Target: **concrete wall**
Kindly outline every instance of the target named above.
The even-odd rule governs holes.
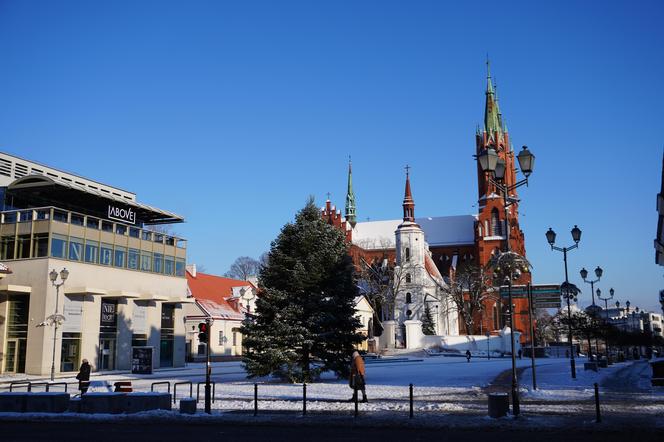
[[[44,319],[55,312],[56,290],[51,284],[47,274],[52,269],[59,271],[66,267],[69,271],[69,277],[59,292],[58,310],[62,315],[65,292],[77,291],[68,295],[83,300],[81,327],[81,358],[88,358],[95,371],[98,357],[101,300],[103,295],[94,292],[99,289],[109,293],[116,291],[135,295],[156,296],[167,298],[185,298],[187,293],[186,278],[169,276],[50,258],[35,259],[11,261],[12,273],[2,280],[2,284],[13,284],[31,287],[26,362],[26,373],[45,375],[50,373],[53,344],[53,327],[36,327]],[[128,370],[131,365],[132,313],[135,303],[133,298],[118,296],[116,360],[116,369]],[[158,368],[159,360],[161,317],[161,301],[150,301],[146,319],[148,332],[148,344],[154,347],[154,367]],[[175,314],[174,358],[173,365],[184,366],[185,337],[182,309],[176,305]],[[6,349],[5,329],[7,321],[3,321],[0,325],[3,330],[0,343],[0,370],[4,370],[3,354]],[[55,357],[58,373],[62,340],[62,328],[58,328]],[[0,315],[5,315],[6,304],[3,300],[0,304]],[[83,287],[92,292],[86,292]]]

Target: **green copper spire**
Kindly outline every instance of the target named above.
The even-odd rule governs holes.
[[[348,179],[348,183],[346,199],[345,214],[346,221],[350,223],[351,227],[355,228],[356,222],[356,209],[355,196],[353,191],[352,180],[352,163],[349,155]]]
[[[485,131],[491,135],[495,132],[501,132],[501,128],[498,104],[494,92],[490,71],[490,63],[487,58],[487,88],[485,93],[486,97],[485,110],[485,116],[484,121]]]

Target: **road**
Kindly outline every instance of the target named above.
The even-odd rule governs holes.
[[[2,438],[3,442],[24,441],[93,441],[97,442],[112,441],[192,441],[201,442],[208,441],[223,442],[240,441],[244,442],[311,441],[321,442],[330,441],[366,441],[378,440],[385,442],[406,440],[410,442],[439,440],[473,442],[484,442],[488,440],[508,440],[512,442],[531,442],[535,439],[539,442],[559,442],[564,438],[565,442],[586,442],[596,440],[604,442],[623,442],[636,439],[640,442],[661,441],[662,433],[644,430],[614,431],[596,431],[592,429],[570,430],[510,429],[493,428],[471,429],[447,428],[380,428],[345,426],[325,426],[227,425],[216,423],[159,422],[154,424],[147,422],[11,422],[3,421],[2,426]]]

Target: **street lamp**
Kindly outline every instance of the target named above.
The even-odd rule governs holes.
[[[576,374],[573,343],[572,338],[571,311],[570,302],[570,298],[573,297],[570,291],[570,286],[568,278],[567,257],[567,252],[579,247],[577,246],[581,238],[581,231],[576,224],[571,231],[571,233],[574,244],[568,247],[559,247],[555,246],[556,233],[550,228],[545,234],[548,242],[552,250],[560,251],[563,252],[565,273],[565,285],[566,293],[562,295],[566,298],[567,303],[568,317],[569,323],[568,336],[570,347],[570,361],[572,378],[576,379]]]
[[[49,277],[52,284],[56,289],[56,296],[55,311],[53,315],[47,318],[47,322],[54,326],[52,359],[52,363],[50,377],[51,381],[54,381],[55,367],[55,363],[56,343],[58,326],[65,320],[64,316],[58,314],[59,294],[59,289],[66,281],[69,275],[69,271],[64,267],[59,274],[61,281],[60,283],[56,283],[58,276],[58,272],[54,269],[49,273]]]
[[[609,353],[608,332],[608,301],[613,299],[614,293],[614,289],[612,288],[609,290],[610,296],[602,298],[601,295],[601,290],[598,288],[596,291],[597,298],[601,301],[605,301],[605,322],[607,331],[605,337],[605,344],[607,356],[607,364],[609,364],[611,360]]]
[[[523,262],[510,255],[510,232],[511,228],[508,215],[508,207],[518,201],[517,196],[510,196],[511,192],[520,187],[528,184],[528,178],[533,171],[535,156],[528,150],[527,146],[523,146],[522,150],[517,157],[521,171],[525,178],[511,185],[505,183],[506,160],[500,157],[494,148],[490,146],[476,157],[482,171],[486,173],[489,181],[503,197],[503,203],[505,226],[505,246],[504,251],[510,262],[523,264]],[[515,330],[514,323],[512,288],[512,278],[520,276],[520,270],[514,268],[515,272],[505,272],[508,283],[509,320],[510,324],[512,363],[512,391],[513,415],[518,416],[520,409],[519,404],[514,335]],[[518,255],[522,260],[526,259]]]
[[[585,268],[580,269],[580,274],[582,278],[585,283],[589,283],[591,285],[592,307],[591,311],[594,318],[596,312],[595,307],[595,300],[594,283],[599,282],[603,273],[602,267],[597,266],[594,272],[597,278],[598,279],[592,280],[587,280],[588,272]],[[598,343],[596,338],[596,350],[599,355],[599,348]],[[590,349],[590,360],[593,361],[592,352]]]

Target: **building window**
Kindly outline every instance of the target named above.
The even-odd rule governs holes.
[[[405,250],[405,260],[408,261],[410,260],[410,249],[407,247]]]
[[[113,232],[113,223],[106,221],[102,221],[102,231],[109,232]]]
[[[33,237],[33,249],[32,256],[33,258],[38,257],[43,257],[47,256],[48,250],[48,234],[44,233],[45,234],[35,234]]]
[[[86,241],[85,250],[85,262],[90,263],[98,263],[99,246],[99,242],[95,241]]]
[[[79,261],[83,261],[83,239],[80,238],[70,237],[69,242],[69,260]]]
[[[411,283],[412,281],[411,275],[412,274],[408,273],[406,275],[406,283]]]
[[[58,258],[65,258],[67,249],[67,237],[62,235],[53,234],[51,241],[51,256]]]
[[[128,252],[128,257],[127,266],[129,269],[138,270],[139,266],[139,260],[140,254],[139,250],[130,248]]]
[[[151,271],[152,255],[152,253],[150,252],[141,251],[141,253],[140,270],[145,271]]]
[[[165,274],[169,275],[173,275],[175,270],[175,265],[174,258],[169,256],[165,256],[164,266],[164,270]]]
[[[110,266],[112,263],[113,251],[112,246],[113,245],[105,243],[101,243],[100,254],[100,258],[99,260],[100,264]]]
[[[494,208],[491,213],[491,224],[492,232],[493,236],[501,236],[503,235],[502,230],[502,224],[500,219],[499,216],[498,209]]]
[[[218,338],[219,340],[218,344],[219,346],[223,346],[224,344],[224,338],[223,331],[220,330],[218,334]]]
[[[406,294],[406,303],[408,304],[412,303],[412,297],[410,292],[409,292],[407,293]]]
[[[185,272],[186,266],[185,260],[177,257],[175,265],[175,270],[176,276],[180,276],[181,277],[185,276]]]
[[[99,220],[95,218],[87,217],[86,221],[86,225],[88,228],[98,230],[99,228]]]
[[[115,248],[114,259],[114,265],[115,267],[124,268],[126,263],[125,262],[127,251],[128,250],[124,247],[120,247],[116,246]]]
[[[17,240],[17,254],[16,259],[23,259],[30,258],[30,247],[31,235],[18,235]]]
[[[76,214],[72,213],[70,218],[71,220],[71,224],[74,225],[83,226],[84,224],[84,219],[83,215]]]
[[[154,252],[153,271],[156,273],[163,273],[163,254],[155,253]]]

